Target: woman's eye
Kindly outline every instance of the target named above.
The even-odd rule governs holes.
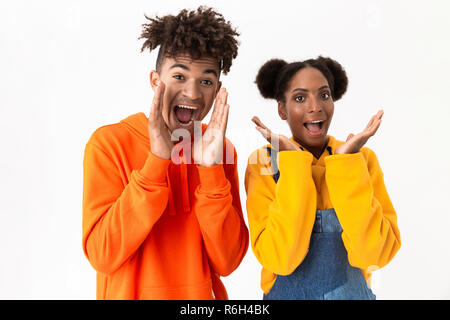
[[[324,93],[321,95],[322,99],[326,100],[327,99],[331,96],[330,95],[329,93]]]
[[[299,96],[295,98],[295,101],[300,102],[304,102],[305,98],[306,97],[300,96]]]

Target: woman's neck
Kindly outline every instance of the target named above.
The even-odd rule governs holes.
[[[311,146],[304,143],[301,140],[294,137],[294,140],[298,143],[308,151],[316,158],[319,159],[322,154],[327,146],[328,144],[329,139],[328,136],[327,136],[324,142],[321,146]]]

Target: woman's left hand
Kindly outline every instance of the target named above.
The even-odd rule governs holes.
[[[385,111],[381,110],[376,113],[378,114],[373,116],[364,130],[360,133],[355,135],[351,133],[347,138],[346,142],[335,150],[335,154],[347,154],[358,153],[362,147],[363,147],[370,137],[374,135],[378,129],[381,123],[381,119]]]

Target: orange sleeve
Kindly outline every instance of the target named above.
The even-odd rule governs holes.
[[[194,208],[200,227],[210,264],[214,271],[221,276],[229,275],[241,262],[248,248],[248,231],[243,216],[240,200],[236,156],[235,150],[234,153],[234,164],[219,164],[212,167],[198,167],[200,183],[196,190],[195,195],[197,200],[195,204]]]
[[[91,264],[97,271],[107,274],[114,272],[137,250],[165,209],[168,201],[168,188],[166,180],[166,175],[170,161],[159,158],[149,153],[143,168],[132,172],[130,182],[125,186],[119,172],[118,166],[106,152],[92,142],[89,142],[86,147],[84,156],[83,197],[83,228],[82,239],[84,252]]]

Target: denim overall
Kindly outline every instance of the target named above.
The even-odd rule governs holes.
[[[334,209],[317,210],[308,253],[305,258],[292,274],[285,276],[277,275],[276,280],[268,294],[264,295],[263,300],[335,300],[339,299],[375,300],[375,296],[367,285],[361,270],[350,265],[348,261],[348,256],[341,237],[342,229]],[[280,173],[276,167],[276,151],[268,149],[276,174],[274,178],[277,183]]]

